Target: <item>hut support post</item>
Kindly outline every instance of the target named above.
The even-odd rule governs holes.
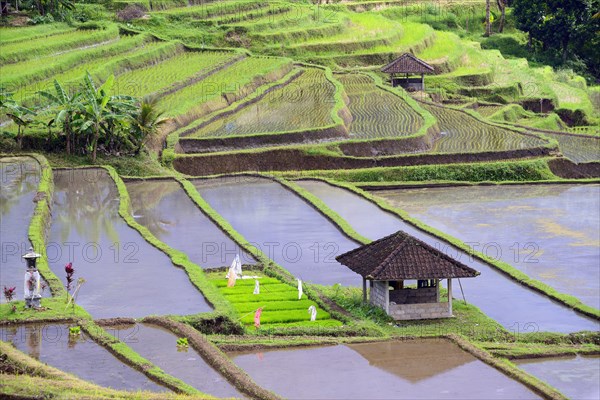
[[[385,281],[385,308],[386,314],[390,315],[389,314],[389,281]]]
[[[448,301],[449,305],[448,306],[449,312],[449,316],[451,316],[453,315],[452,306],[452,279],[449,278],[447,283],[448,289]]]
[[[425,91],[424,77],[424,73],[421,73],[421,90],[424,91]]]
[[[366,280],[363,276],[362,280],[363,298],[363,303],[366,303],[367,301],[367,289]]]

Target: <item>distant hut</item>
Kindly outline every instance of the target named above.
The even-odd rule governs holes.
[[[431,246],[404,232],[400,231],[336,257],[338,261],[363,277],[363,301],[367,300],[366,282],[370,280],[370,303],[380,307],[396,320],[427,319],[452,317],[452,279],[477,277],[479,272],[457,261]],[[441,279],[447,279],[448,293],[448,302],[440,302],[440,283]],[[409,288],[404,285],[406,280],[416,280],[416,288]]]
[[[404,53],[403,55],[388,64],[381,69],[382,72],[390,74],[390,79],[393,87],[400,86],[406,89],[425,90],[424,75],[435,72],[433,67],[410,53]],[[420,75],[420,78],[409,78],[409,75]],[[404,73],[404,77],[400,76]]]

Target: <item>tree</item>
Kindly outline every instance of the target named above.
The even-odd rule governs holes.
[[[518,28],[529,33],[530,38],[540,41],[545,49],[555,50],[560,53],[562,62],[566,63],[570,50],[579,53],[580,49],[572,48],[574,43],[580,42],[584,43],[594,38],[598,30],[594,28],[592,0],[514,0],[514,13]]]
[[[157,133],[160,127],[167,122],[167,119],[162,117],[164,113],[164,111],[158,109],[158,97],[144,97],[140,103],[138,111],[133,116],[133,123],[130,130],[130,140],[135,147],[135,154],[139,154],[147,139]]]
[[[45,91],[41,91],[40,94],[49,99],[54,106],[56,106],[58,111],[54,120],[54,124],[62,125],[66,140],[66,150],[67,154],[71,154],[71,143],[73,134],[72,129],[72,122],[76,113],[81,107],[81,94],[77,93],[69,95],[58,81],[55,79],[54,84],[55,94],[50,93]]]
[[[7,113],[7,115],[13,122],[17,124],[18,128],[17,135],[17,141],[19,148],[22,148],[23,134],[24,136],[25,129],[35,122],[35,121],[32,117],[36,115],[33,111],[29,109],[24,107],[18,106],[17,108],[13,109],[11,113]]]
[[[114,83],[114,75],[111,75],[101,86],[97,88],[89,71],[84,78],[84,86],[81,94],[82,100],[76,123],[80,132],[92,137],[89,144],[92,154],[92,159],[95,163],[97,156],[98,143],[102,133],[109,141],[115,138],[119,139],[121,131],[128,129],[132,114],[136,109],[135,105],[136,99],[130,96],[114,96],[108,95]]]
[[[486,8],[485,27],[485,32],[484,36],[488,37],[491,36],[491,30],[490,11],[490,0],[486,0]]]
[[[501,14],[498,30],[499,33],[502,33],[504,28],[505,22],[505,13],[507,2],[509,0],[496,0],[497,2],[498,9],[500,10]]]

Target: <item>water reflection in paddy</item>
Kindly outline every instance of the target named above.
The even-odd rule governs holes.
[[[596,400],[600,398],[600,356],[578,356],[571,358],[548,358],[525,360],[515,360],[514,362],[522,369],[544,381],[556,388],[568,397],[573,399],[584,400]]]
[[[190,347],[186,349],[177,349],[178,336],[165,329],[157,326],[145,324],[136,324],[136,325],[107,328],[107,331],[124,342],[142,356],[167,373],[194,387],[204,393],[219,397],[233,397],[240,398],[244,397],[222,376],[206,363],[196,351]]]
[[[436,188],[378,191],[374,193],[429,225],[467,242],[471,242],[475,248],[512,265],[534,278],[546,283],[560,291],[577,297],[590,306],[600,309],[600,185],[530,185]]]
[[[412,341],[356,344],[286,350],[251,351],[229,353],[234,362],[244,369],[258,384],[284,397],[298,399],[395,399],[400,398],[423,399],[527,399],[539,397],[524,386],[485,364],[446,340],[435,339]]]
[[[206,180],[197,180],[193,182],[201,195],[218,212],[239,232],[248,240],[258,246],[271,258],[299,278],[315,283],[331,285],[337,283],[356,286],[360,284],[360,277],[356,274],[336,261],[334,257],[357,246],[357,244],[346,237],[333,224],[307,203],[279,184],[270,180],[253,177],[242,176],[238,177]]]
[[[146,242],[138,232],[126,225],[118,213],[119,197],[116,186],[105,170],[95,169],[55,170],[55,188],[52,223],[48,243],[48,257],[50,265],[55,274],[64,280],[64,265],[72,261],[76,271],[75,280],[82,276],[86,281],[79,294],[77,302],[95,318],[126,317],[138,317],[154,314],[192,314],[211,310],[210,306],[199,291],[192,285],[184,271],[174,266],[166,255]]]
[[[102,386],[120,390],[145,390],[160,392],[169,390],[150,380],[143,374],[124,364],[114,357],[108,350],[97,344],[88,336],[83,331],[79,337],[70,336],[68,326],[59,324],[51,325],[28,324],[17,327],[0,327],[0,340],[12,342],[16,348],[41,361],[52,366]]]
[[[148,181],[128,181],[126,185],[131,199],[133,215],[137,222],[145,226],[159,239],[174,248],[185,252],[193,262],[204,268],[230,265],[236,254],[240,254],[243,263],[254,263],[253,258],[242,250],[205,215],[199,209],[187,195],[179,183],[174,180],[152,180]]]
[[[0,220],[2,256],[0,260],[0,287],[17,287],[17,291],[21,296],[16,295],[16,299],[22,299],[23,279],[26,268],[24,261],[21,256],[27,252],[30,246],[28,238],[28,230],[36,203],[32,202],[37,192],[40,176],[40,166],[36,160],[28,157],[5,157],[0,159]],[[49,296],[49,291],[45,290],[44,294]],[[4,296],[0,302],[5,302]]]
[[[442,250],[447,254],[481,272],[481,276],[471,279],[465,279],[461,281],[468,302],[473,303],[488,315],[513,332],[547,331],[568,332],[583,330],[599,330],[599,323],[583,316],[513,281],[487,264],[472,258],[467,254],[432,235],[426,233],[403,221],[398,217],[381,209],[371,202],[347,190],[316,181],[299,181],[298,184],[319,197],[334,211],[351,224],[357,232],[371,239],[376,239],[397,231],[402,230]],[[462,295],[458,289],[454,294],[455,298],[461,299]]]

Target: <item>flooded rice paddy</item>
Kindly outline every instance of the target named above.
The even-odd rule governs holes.
[[[528,275],[549,285],[561,292],[573,295],[592,307],[600,308],[600,210],[600,184],[578,185],[556,185],[535,185],[434,188],[380,191],[374,193],[388,200],[394,205],[431,226],[469,243],[476,249],[512,265]]]
[[[96,343],[83,332],[77,337],[70,336],[68,326],[60,324],[29,324],[16,327],[0,327],[0,340],[12,342],[17,349],[42,362],[102,386],[120,390],[145,390],[157,392],[167,391],[168,389],[153,382],[140,372],[122,363],[107,350]]]
[[[361,281],[359,275],[335,261],[336,256],[359,245],[345,236],[334,225],[311,206],[281,185],[269,179],[245,176],[237,177],[193,181],[201,196],[240,233],[249,241],[259,248],[272,259],[281,265],[297,277],[308,282],[329,285],[338,284],[358,286]]]
[[[374,240],[400,230],[404,231],[443,251],[447,254],[481,272],[481,275],[475,278],[461,280],[467,301],[476,305],[485,313],[510,330],[517,333],[540,331],[570,332],[584,330],[598,330],[599,326],[598,322],[582,316],[536,292],[532,291],[510,279],[489,265],[476,259],[436,237],[426,233],[403,221],[398,217],[381,209],[369,201],[347,190],[316,181],[299,181],[297,183],[324,201],[329,207],[352,225],[358,233]],[[454,293],[454,298],[463,300],[458,286]]]
[[[84,278],[85,282],[79,292],[77,303],[83,307],[95,318],[126,317],[140,317],[152,314],[193,314],[212,310],[203,295],[194,287],[183,270],[174,266],[166,255],[146,242],[138,232],[128,226],[118,213],[119,195],[115,184],[104,169],[76,169],[72,170],[56,170],[54,176],[55,190],[53,202],[52,223],[48,240],[48,261],[53,272],[65,282],[64,265],[71,261],[76,271],[74,279]]]
[[[0,159],[0,225],[2,229],[1,241],[2,251],[2,257],[0,257],[0,287],[16,287],[16,298],[22,299],[23,282],[26,265],[21,256],[28,252],[30,245],[28,233],[30,223],[36,203],[33,201],[36,194],[40,178],[40,166],[35,159],[27,157],[5,157]],[[49,296],[49,291],[45,290],[44,294]],[[6,298],[2,297],[0,302],[4,302]]]
[[[554,387],[569,398],[581,400],[596,400],[600,398],[600,356],[577,356],[575,357],[547,358],[524,360],[515,360],[514,362],[520,368],[542,380]]]
[[[126,182],[131,201],[133,215],[137,222],[146,227],[159,239],[175,249],[185,252],[192,261],[203,268],[230,265],[236,254],[240,254],[243,263],[254,263],[253,258],[247,254],[211,220],[204,214],[188,196],[179,183],[174,180],[138,180]]]
[[[107,328],[108,332],[122,341],[142,356],[167,373],[194,387],[204,393],[219,397],[233,397],[240,398],[244,397],[222,376],[206,363],[196,351],[190,347],[186,349],[179,349],[176,344],[178,339],[176,335],[165,329],[157,326],[139,323],[134,325]]]
[[[422,399],[524,399],[539,398],[534,392],[472,356],[449,341],[439,339],[431,340],[398,341],[342,345],[288,350],[271,350],[238,352],[228,353],[234,362],[242,368],[260,385],[286,398],[303,399],[385,399],[401,398]]]

